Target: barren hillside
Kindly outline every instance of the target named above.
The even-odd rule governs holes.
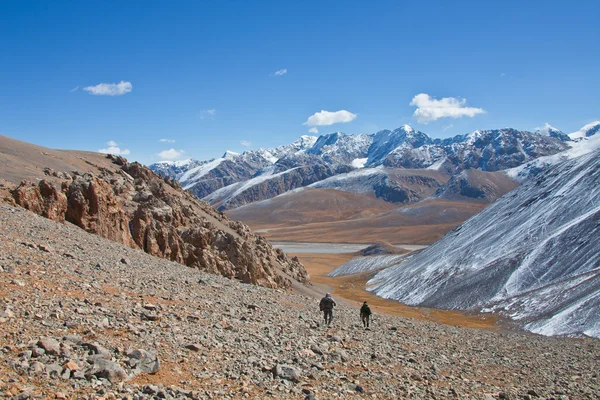
[[[182,264],[246,282],[271,287],[290,287],[294,281],[306,283],[308,279],[305,269],[296,259],[289,259],[280,250],[276,250],[263,238],[253,233],[242,223],[230,220],[209,205],[183,190],[177,182],[162,178],[138,163],[128,163],[126,159],[94,153],[51,150],[1,136],[0,141],[0,175],[5,181],[0,191],[0,198],[12,204],[19,205],[38,214],[57,221],[72,223],[87,231],[134,248],[139,248],[150,254],[176,261]]]
[[[453,398],[592,399],[600,390],[597,368],[600,346],[598,340],[572,340],[494,330],[475,330],[380,314],[376,306],[372,330],[366,332],[360,324],[357,309],[339,304],[331,328],[322,327],[316,299],[242,283],[199,271],[90,234],[70,224],[61,224],[20,209],[0,204],[0,390],[0,398],[119,399],[291,398],[300,399],[371,398],[405,398],[434,399]]]

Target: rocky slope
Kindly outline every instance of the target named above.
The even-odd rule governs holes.
[[[19,208],[0,205],[0,398],[113,399],[223,399],[246,398],[334,399],[360,398],[581,399],[594,398],[600,390],[597,362],[600,351],[598,340],[567,340],[506,331],[468,329],[379,314],[376,308],[372,331],[362,330],[356,309],[341,303],[336,310],[333,325],[329,329],[319,326],[318,299],[241,283],[199,271],[93,235],[70,224],[60,224]]]
[[[44,170],[46,176],[36,184],[23,181],[19,185],[9,184],[2,190],[4,199],[48,218],[72,223],[88,232],[97,234],[103,237],[188,266],[255,284],[271,287],[290,287],[292,280],[305,283],[308,278],[303,266],[295,259],[290,259],[240,222],[232,221],[196,197],[182,190],[178,182],[162,178],[138,163],[130,163],[120,157],[94,155],[90,160],[104,157],[103,165],[97,165],[89,172],[82,174],[75,172],[57,172],[48,168]],[[19,142],[22,149],[30,149],[27,144]]]
[[[485,308],[508,315],[529,330],[548,335],[568,335],[600,337],[600,317],[596,311],[600,305],[600,254],[596,248],[600,237],[600,149],[585,155],[559,163],[506,195],[426,249],[406,261],[379,272],[368,284],[370,289],[380,296],[398,300],[408,304],[457,309]]]
[[[297,188],[303,187],[322,180],[334,175],[348,171],[348,167],[341,165],[335,166],[316,161],[312,163],[291,168],[281,168],[280,164],[286,163],[290,157],[285,157],[277,162],[273,167],[262,171],[258,175],[251,179],[224,187],[207,195],[204,200],[221,210],[232,209],[251,203],[272,198]]]

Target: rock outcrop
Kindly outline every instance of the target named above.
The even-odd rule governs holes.
[[[61,222],[65,221],[65,214],[67,210],[67,197],[53,185],[46,180],[42,180],[36,185],[32,183],[23,182],[15,189],[11,191],[14,201],[19,205],[35,213],[43,216],[47,218]]]
[[[83,174],[73,173],[58,184],[43,179],[36,185],[24,181],[10,192],[15,203],[37,214],[61,222],[66,220],[89,232],[133,248],[139,248],[147,253],[209,272],[250,283],[273,288],[285,288],[290,286],[292,278],[305,284],[308,280],[307,272],[297,259],[289,259],[281,252],[276,250],[263,238],[251,232],[249,228],[241,223],[232,221],[206,203],[183,191],[179,183],[168,178],[162,178],[138,163],[128,163],[121,157],[108,156],[113,160],[115,170],[101,168],[98,175],[90,173]]]

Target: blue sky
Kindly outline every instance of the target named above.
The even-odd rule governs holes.
[[[600,45],[599,2],[503,2],[301,1],[237,1],[153,2],[144,1],[60,2],[5,1],[0,3],[0,134],[49,147],[97,151],[112,142],[131,159],[147,163],[161,160],[160,153],[170,157],[206,159],[219,156],[226,149],[240,152],[248,148],[269,147],[289,143],[312,128],[320,132],[372,133],[383,128],[392,129],[406,123],[434,137],[446,137],[474,130],[507,127],[530,130],[548,123],[568,133],[600,117]],[[332,113],[314,115],[322,110]]]

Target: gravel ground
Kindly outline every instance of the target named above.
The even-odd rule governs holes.
[[[579,340],[545,337],[516,332],[471,330],[393,316],[377,315],[371,330],[362,329],[357,309],[340,304],[331,327],[321,327],[316,298],[249,285],[208,274],[106,240],[68,224],[59,224],[23,210],[0,204],[0,398],[144,399],[149,398],[283,398],[314,399],[357,398],[410,398],[599,399],[600,341],[591,339]]]

